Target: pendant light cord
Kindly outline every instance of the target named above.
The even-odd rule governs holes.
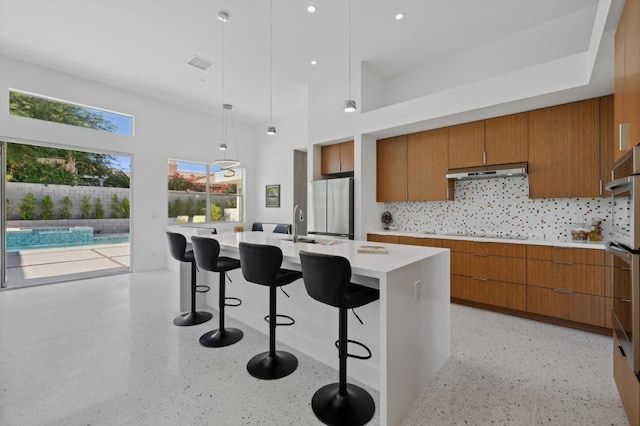
[[[224,143],[228,143],[227,136],[227,118],[228,114],[226,109],[224,109],[225,99],[225,24],[223,21],[222,28],[222,44],[221,75],[222,87],[221,91],[222,93],[223,115],[223,119],[222,138]],[[226,149],[223,155],[226,160]]]
[[[349,10],[348,17],[349,21],[348,28],[348,72],[349,74],[348,79],[349,89],[348,87],[349,95],[349,99],[351,99],[351,8],[352,4],[351,0],[349,0]]]
[[[273,15],[272,11],[273,7],[273,0],[271,0],[270,3],[270,114],[269,125],[272,125],[272,116],[273,94]]]

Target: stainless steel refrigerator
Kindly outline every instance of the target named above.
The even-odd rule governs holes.
[[[354,203],[353,190],[353,177],[313,181],[309,182],[308,191],[308,199],[309,207],[308,209],[307,234],[325,235],[353,239],[354,237],[354,218],[353,207]]]

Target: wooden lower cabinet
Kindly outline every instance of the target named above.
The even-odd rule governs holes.
[[[613,341],[613,376],[625,410],[630,425],[636,425],[640,424],[640,383],[638,377],[634,374],[633,370],[620,350],[617,337],[614,332]]]
[[[400,236],[389,235],[369,234],[367,236],[367,240],[373,242],[393,243],[398,244],[400,243]]]
[[[456,275],[451,275],[451,297],[485,304],[507,308],[524,311],[526,310],[526,286],[517,284]]]
[[[605,298],[601,296],[597,296],[566,291],[564,290],[536,287],[529,285],[527,287],[527,311],[533,313],[568,320],[598,326],[605,327]]]
[[[604,296],[604,267],[596,265],[576,264],[528,259],[527,285],[548,288]]]
[[[454,274],[484,279],[521,284],[526,284],[526,259],[520,258],[512,258],[499,256],[481,255],[466,253],[451,253],[451,273]]]

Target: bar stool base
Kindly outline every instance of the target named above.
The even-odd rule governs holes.
[[[192,313],[190,312],[179,316],[174,319],[173,323],[177,326],[189,326],[201,324],[208,321],[212,318],[212,314],[208,312],[201,311]]]
[[[269,352],[264,352],[255,356],[248,362],[247,367],[248,372],[254,377],[265,380],[279,379],[288,375],[295,371],[298,365],[298,360],[293,354],[283,351],[275,351],[275,356],[271,356]]]
[[[202,346],[213,348],[214,347],[222,347],[231,345],[237,342],[242,339],[244,333],[240,330],[235,328],[225,328],[221,330],[217,329],[206,333],[200,337],[199,341]]]
[[[312,399],[312,408],[314,413],[319,420],[328,425],[339,426],[360,426],[366,424],[373,416],[375,412],[375,404],[373,399],[369,393],[360,387],[353,384],[347,384],[347,390],[346,395],[339,395],[339,383],[335,383],[324,386],[317,390]]]

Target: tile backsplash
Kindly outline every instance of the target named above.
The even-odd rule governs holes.
[[[449,233],[454,232],[496,234],[501,235],[525,235],[531,238],[560,240],[571,239],[570,229],[577,224],[584,223],[590,225],[593,218],[603,218],[603,232],[605,239],[611,229],[611,203],[609,198],[534,199],[529,199],[528,177],[512,177],[511,178],[459,181],[455,183],[455,201],[429,202],[408,202],[384,203],[385,210],[391,211],[393,219],[391,227],[403,232],[424,232]]]

